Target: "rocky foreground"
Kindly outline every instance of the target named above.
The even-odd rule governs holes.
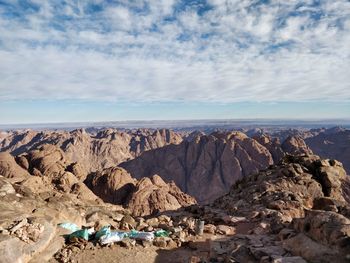
[[[60,148],[48,145],[15,158],[5,152],[0,155],[0,254],[0,262],[99,262],[205,262],[350,262],[350,183],[345,171],[340,163],[334,160],[325,160],[313,155],[285,156],[279,164],[272,165],[267,169],[247,175],[233,185],[228,194],[219,197],[216,201],[204,206],[195,204],[195,199],[182,192],[174,183],[166,183],[158,176],[137,180],[128,175],[126,171],[118,167],[99,172],[90,178],[83,172],[78,163],[70,163]],[[96,232],[109,224],[114,231],[129,233],[133,230],[152,233],[158,230],[166,231],[166,235],[155,237],[151,240],[143,240],[127,237],[119,242],[102,245],[100,241],[95,239],[65,239],[63,235],[69,233],[57,224],[71,222],[80,227],[93,227]],[[204,235],[198,235],[197,220],[204,221]],[[120,205],[110,204],[109,198]]]

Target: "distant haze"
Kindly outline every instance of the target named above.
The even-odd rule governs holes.
[[[81,128],[90,129],[116,128],[123,129],[154,128],[155,129],[168,128],[176,130],[182,130],[186,131],[200,130],[204,131],[208,130],[223,129],[227,130],[232,129],[264,129],[274,131],[288,129],[297,129],[328,128],[339,126],[346,128],[350,128],[350,120],[343,119],[329,120],[281,120],[261,119],[231,120],[169,120],[147,121],[131,121],[109,122],[84,122],[76,123],[72,122],[68,123],[51,123],[29,124],[16,124],[0,125],[0,130],[34,129],[35,130],[72,130]]]

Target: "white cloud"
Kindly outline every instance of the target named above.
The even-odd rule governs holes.
[[[0,100],[27,99],[66,99],[70,98],[96,100],[169,101],[183,100],[190,101],[213,101],[217,102],[252,101],[350,100],[350,2],[324,0],[320,6],[310,6],[311,1],[273,1],[269,4],[252,7],[252,1],[210,0],[212,8],[200,15],[193,8],[173,13],[179,3],[172,1],[147,2],[143,1],[124,2],[118,5],[108,5],[101,1],[92,1],[102,6],[102,11],[88,12],[88,1],[77,4],[73,1],[64,6],[54,6],[53,2],[34,1],[41,7],[37,12],[22,11],[20,18],[8,16],[4,7],[0,10]],[[61,16],[70,18],[65,21]]]

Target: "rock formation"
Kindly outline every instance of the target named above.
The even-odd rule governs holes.
[[[284,155],[279,163],[273,160],[280,154],[278,142],[266,136],[253,139],[241,133],[214,133],[210,135],[198,135],[177,145],[170,145],[154,150],[146,151],[134,160],[123,164],[149,176],[137,180],[121,167],[106,168],[92,173],[87,172],[83,164],[71,161],[62,148],[56,145],[40,145],[33,150],[13,157],[8,153],[0,153],[0,262],[62,262],[79,261],[88,262],[99,261],[106,254],[111,253],[111,257],[115,262],[116,252],[124,255],[142,254],[142,262],[167,262],[154,258],[148,261],[149,252],[165,248],[169,259],[185,257],[195,262],[208,261],[212,258],[225,262],[348,262],[350,247],[350,181],[341,163],[334,160],[324,160],[314,155]],[[158,236],[151,242],[126,238],[116,245],[102,246],[96,242],[84,241],[78,239],[66,240],[61,236],[66,233],[56,225],[63,222],[73,222],[79,226],[92,227],[98,230],[106,224],[119,231],[167,231],[165,236]],[[213,191],[223,191],[222,183],[234,182],[227,193],[207,205],[196,205],[194,199],[183,192],[172,182],[166,183],[163,179],[167,174],[177,176],[186,183],[182,186],[195,192],[198,187],[197,194],[205,200],[204,192],[214,199]],[[196,235],[198,220],[204,221],[204,236]],[[292,150],[295,141],[291,139],[288,145]],[[156,164],[155,169],[146,162]],[[302,145],[298,139],[296,145]]]
[[[191,205],[196,203],[195,199],[188,195],[183,193],[174,183],[166,183],[157,174],[149,178],[143,178],[139,181],[131,177],[129,173],[122,168],[117,167],[103,170],[102,173],[91,174],[86,181],[86,183],[94,193],[106,202],[119,205],[123,205],[131,211],[133,215],[144,216],[170,210],[175,210],[179,208]]]
[[[182,140],[182,136],[170,130],[164,129],[154,131],[145,129],[133,131],[119,131],[115,129],[108,129],[102,130],[95,134],[90,134],[83,129],[80,129],[69,132],[65,131],[44,131],[38,132],[29,130],[25,131],[12,132],[4,135],[0,138],[0,151],[8,151],[15,155],[19,155],[38,148],[42,145],[49,144],[57,146],[63,150],[69,163],[76,162],[81,164],[87,172],[93,172],[115,166],[121,162],[131,159],[139,155],[143,152],[170,144],[179,144]]]
[[[320,132],[316,135],[305,139],[306,144],[311,148],[314,153],[324,158],[330,158],[338,160],[343,163],[344,167],[349,174],[350,172],[350,129],[333,128],[335,129],[328,129]]]
[[[99,197],[106,202],[114,204],[119,204],[121,205],[125,203],[130,193],[134,191],[137,181],[126,171],[122,168],[117,167],[115,168],[108,168],[103,170],[103,171],[90,174],[85,181],[86,185]]]
[[[170,145],[158,149],[145,152],[135,159],[121,164],[120,166],[126,169],[133,177],[137,178],[148,177],[155,174],[159,175],[166,181],[174,181],[181,190],[195,197],[201,204],[212,200],[227,192],[233,183],[244,176],[267,167],[273,163],[273,159],[271,153],[263,146],[253,139],[240,132],[233,132],[231,133],[216,133],[206,136],[198,136],[190,141],[185,141],[178,145]]]
[[[4,153],[0,153],[0,175],[1,175],[8,178],[19,178],[23,179],[29,175],[27,171],[17,164],[13,156],[7,152],[2,152]]]
[[[133,215],[141,216],[153,214],[158,214],[159,212],[166,211],[176,210],[180,208],[196,204],[196,200],[192,197],[184,193],[172,182],[167,184],[163,181],[161,177],[157,175],[153,175],[153,176],[149,178],[147,177],[143,178],[136,184],[135,189],[128,198],[127,207],[131,210]]]
[[[263,256],[269,257],[279,255],[288,252],[295,256],[300,256],[309,262],[347,262],[350,249],[350,232],[349,217],[350,208],[343,191],[344,187],[349,187],[349,182],[344,169],[339,162],[332,160],[322,160],[315,156],[286,156],[281,164],[256,174],[244,178],[233,186],[230,193],[216,200],[214,206],[225,210],[230,214],[241,216],[264,223],[264,229],[256,229],[257,233],[265,233],[266,238],[260,238],[265,250],[258,249],[254,242],[246,242],[238,237],[232,241],[240,244],[240,248],[232,251],[231,258],[239,261],[243,260],[257,260]],[[250,236],[247,240],[251,240],[258,237]]]
[[[297,136],[290,136],[282,143],[281,147],[284,152],[291,154],[297,154],[295,155],[302,154],[312,154],[312,153],[311,149],[307,146],[305,142],[301,137]]]

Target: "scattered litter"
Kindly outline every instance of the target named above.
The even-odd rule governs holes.
[[[141,240],[152,241],[154,238],[154,233],[152,232],[140,232],[135,230],[131,230],[130,234],[129,235],[130,238]]]
[[[104,235],[99,239],[101,244],[103,245],[107,244],[122,241],[126,236],[127,238],[127,233],[121,232],[111,232],[105,235]]]
[[[99,231],[97,231],[95,235],[95,239],[98,240],[103,236],[107,235],[111,233],[110,227],[109,225],[107,226],[102,227]]]
[[[72,223],[61,223],[57,225],[60,227],[71,231],[71,233],[75,232],[76,231],[80,230],[80,229],[76,224]]]
[[[89,236],[93,235],[95,232],[95,231],[94,227],[89,228],[87,229],[88,231]]]
[[[79,230],[72,233],[68,236],[70,241],[74,240],[75,238],[82,239],[88,241],[89,237],[89,233],[88,229],[81,229],[83,230]]]
[[[76,241],[76,239],[85,240],[87,241],[93,237],[93,239],[99,241],[103,245],[107,244],[121,241],[125,238],[128,237],[132,239],[148,241],[153,241],[155,237],[169,237],[169,232],[162,229],[154,232],[142,232],[134,230],[131,230],[130,233],[114,231],[111,232],[110,225],[104,226],[98,231],[96,233],[94,227],[81,229],[74,223],[61,223],[57,225],[73,232],[67,236],[70,241]]]
[[[155,231],[154,236],[157,237],[168,237],[169,235],[169,233],[167,231],[163,230],[157,230],[159,231]]]

